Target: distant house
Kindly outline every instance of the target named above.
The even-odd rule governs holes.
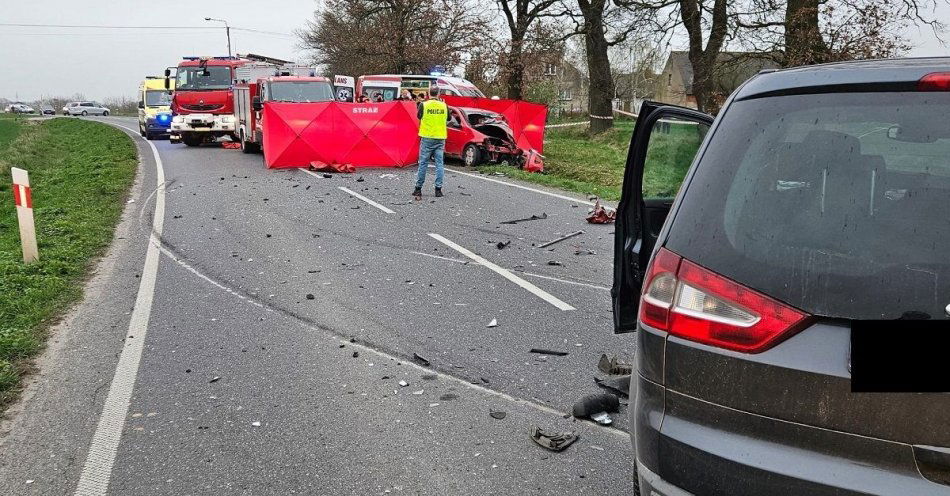
[[[713,77],[713,98],[721,102],[744,81],[764,69],[778,68],[778,64],[773,60],[763,56],[746,52],[721,52],[717,58],[716,68]],[[697,107],[695,96],[692,91],[693,71],[686,51],[672,51],[669,56],[657,83],[655,97],[658,101],[693,108]]]
[[[659,76],[651,70],[647,68],[637,72],[620,73],[614,74],[615,96],[613,103],[613,108],[626,112],[634,113],[638,112],[640,106],[645,99],[656,99],[656,91],[657,81]]]
[[[589,81],[585,74],[572,64],[563,59],[556,63],[545,63],[544,68],[544,77],[553,81],[557,91],[557,102],[551,110],[556,113],[586,113],[588,108]]]

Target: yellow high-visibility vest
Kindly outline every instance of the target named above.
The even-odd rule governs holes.
[[[423,101],[423,114],[420,122],[419,137],[437,139],[446,139],[447,135],[447,106],[444,102],[434,99]]]

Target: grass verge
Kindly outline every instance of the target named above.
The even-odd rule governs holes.
[[[48,329],[70,305],[81,297],[83,283],[94,259],[102,254],[110,242],[136,171],[137,157],[134,145],[123,132],[101,123],[75,119],[55,119],[44,121],[17,121],[3,118],[0,122],[0,267],[0,412],[16,396],[22,375],[30,369],[30,359],[42,349]],[[40,261],[29,265],[23,265],[16,214],[12,199],[10,169],[13,165],[29,171],[33,197]]]
[[[544,174],[529,173],[502,165],[487,165],[478,167],[479,171],[487,173],[501,172],[513,178],[615,201],[620,198],[627,153],[635,122],[630,120],[618,120],[612,129],[599,135],[590,137],[585,126],[548,129],[546,133]],[[650,140],[644,177],[644,192],[647,197],[672,197],[677,190],[701,141],[701,137],[696,131],[696,126],[673,125],[663,132],[655,131]]]

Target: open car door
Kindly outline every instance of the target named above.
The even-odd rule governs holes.
[[[679,189],[714,118],[691,109],[647,101],[642,103],[628,151],[621,196],[616,219],[614,261],[614,278],[612,292],[615,334],[636,331],[642,281],[662,228]]]

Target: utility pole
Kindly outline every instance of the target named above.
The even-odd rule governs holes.
[[[230,28],[226,20],[213,18],[209,17],[205,17],[205,21],[220,22],[225,25],[227,39],[228,49],[228,57],[232,56],[231,44],[230,35]]]

